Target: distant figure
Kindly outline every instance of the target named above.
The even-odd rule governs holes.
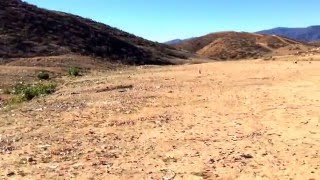
[[[198,69],[199,74],[202,74],[201,68]]]

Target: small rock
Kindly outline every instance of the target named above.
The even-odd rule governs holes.
[[[165,174],[162,179],[165,180],[173,180],[175,178],[176,174],[174,171],[170,170],[165,170]]]
[[[214,164],[215,162],[215,160],[214,159],[210,159],[209,162],[210,164]]]
[[[27,164],[28,161],[27,158],[23,158],[21,159],[20,159],[19,163],[22,164]]]
[[[28,174],[23,171],[18,171],[17,174],[23,177],[27,175]]]
[[[133,113],[129,110],[125,112],[125,114],[129,114]]]
[[[46,144],[48,145],[41,145],[38,147],[44,150],[46,150],[50,147],[52,146],[50,145]]]
[[[29,163],[33,163],[37,161],[31,157],[28,157],[27,160]]]
[[[78,164],[74,164],[72,167],[75,169],[82,169],[84,165],[81,163],[76,163]]]
[[[52,169],[56,169],[60,166],[58,165],[49,165],[48,168]]]
[[[16,172],[11,171],[7,173],[7,176],[10,177],[16,174],[14,173]]]
[[[248,159],[253,158],[253,156],[249,154],[242,154],[241,157]]]

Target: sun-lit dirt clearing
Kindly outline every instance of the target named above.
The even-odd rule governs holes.
[[[62,179],[74,177],[81,179],[93,178],[98,179],[213,179],[251,179],[255,178],[278,179],[320,179],[320,69],[320,62],[300,62],[296,64],[292,62],[240,61],[166,67],[156,67],[138,68],[120,72],[94,72],[79,78],[71,78],[65,77],[57,92],[50,96],[22,104],[18,107],[0,112],[0,177],[39,179],[47,178]]]

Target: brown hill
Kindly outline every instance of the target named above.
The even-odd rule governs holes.
[[[310,44],[315,46],[320,47],[320,41],[315,41],[317,42],[311,42]]]
[[[241,32],[221,32],[219,33],[214,33],[210,34],[200,37],[191,39],[178,44],[174,45],[174,47],[198,54],[207,57],[220,60],[232,59],[255,58],[265,56],[281,55],[285,55],[293,53],[299,50],[305,50],[309,47],[307,44],[286,38],[281,37],[277,36],[264,35],[251,33]]]
[[[100,23],[73,15],[65,13],[45,10],[18,0],[0,0],[0,58],[27,57],[58,55],[73,53],[97,57],[101,57],[112,62],[119,62],[127,64],[172,64],[172,59],[179,58],[187,58],[187,54],[180,52],[169,46],[149,41],[136,36]]]

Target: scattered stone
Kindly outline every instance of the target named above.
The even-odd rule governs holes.
[[[34,158],[30,157],[27,158],[28,163],[33,164],[33,165],[38,163],[36,161]]]
[[[7,173],[7,176],[10,177],[15,175],[15,172],[11,171]]]
[[[78,170],[79,169],[83,169],[83,165],[84,166],[82,163],[79,163],[75,164],[72,166],[73,168]]]
[[[174,171],[170,170],[161,170],[166,173],[165,174],[162,179],[165,180],[173,180],[175,178],[176,174]]]
[[[133,112],[129,110],[124,113],[126,114],[131,114]]]
[[[240,156],[246,159],[250,159],[254,157],[253,156],[249,154],[243,154]]]
[[[28,174],[23,171],[21,170],[17,172],[17,174],[23,177],[27,175]]]
[[[215,162],[215,161],[212,157],[209,161],[210,164],[214,164]]]
[[[27,164],[28,161],[27,158],[23,158],[21,159],[20,159],[19,163],[22,164]]]
[[[56,169],[60,166],[58,165],[49,165],[48,167],[51,169]]]
[[[41,145],[38,147],[44,150],[46,150],[50,147],[52,146],[50,145],[46,144],[48,145]]]

